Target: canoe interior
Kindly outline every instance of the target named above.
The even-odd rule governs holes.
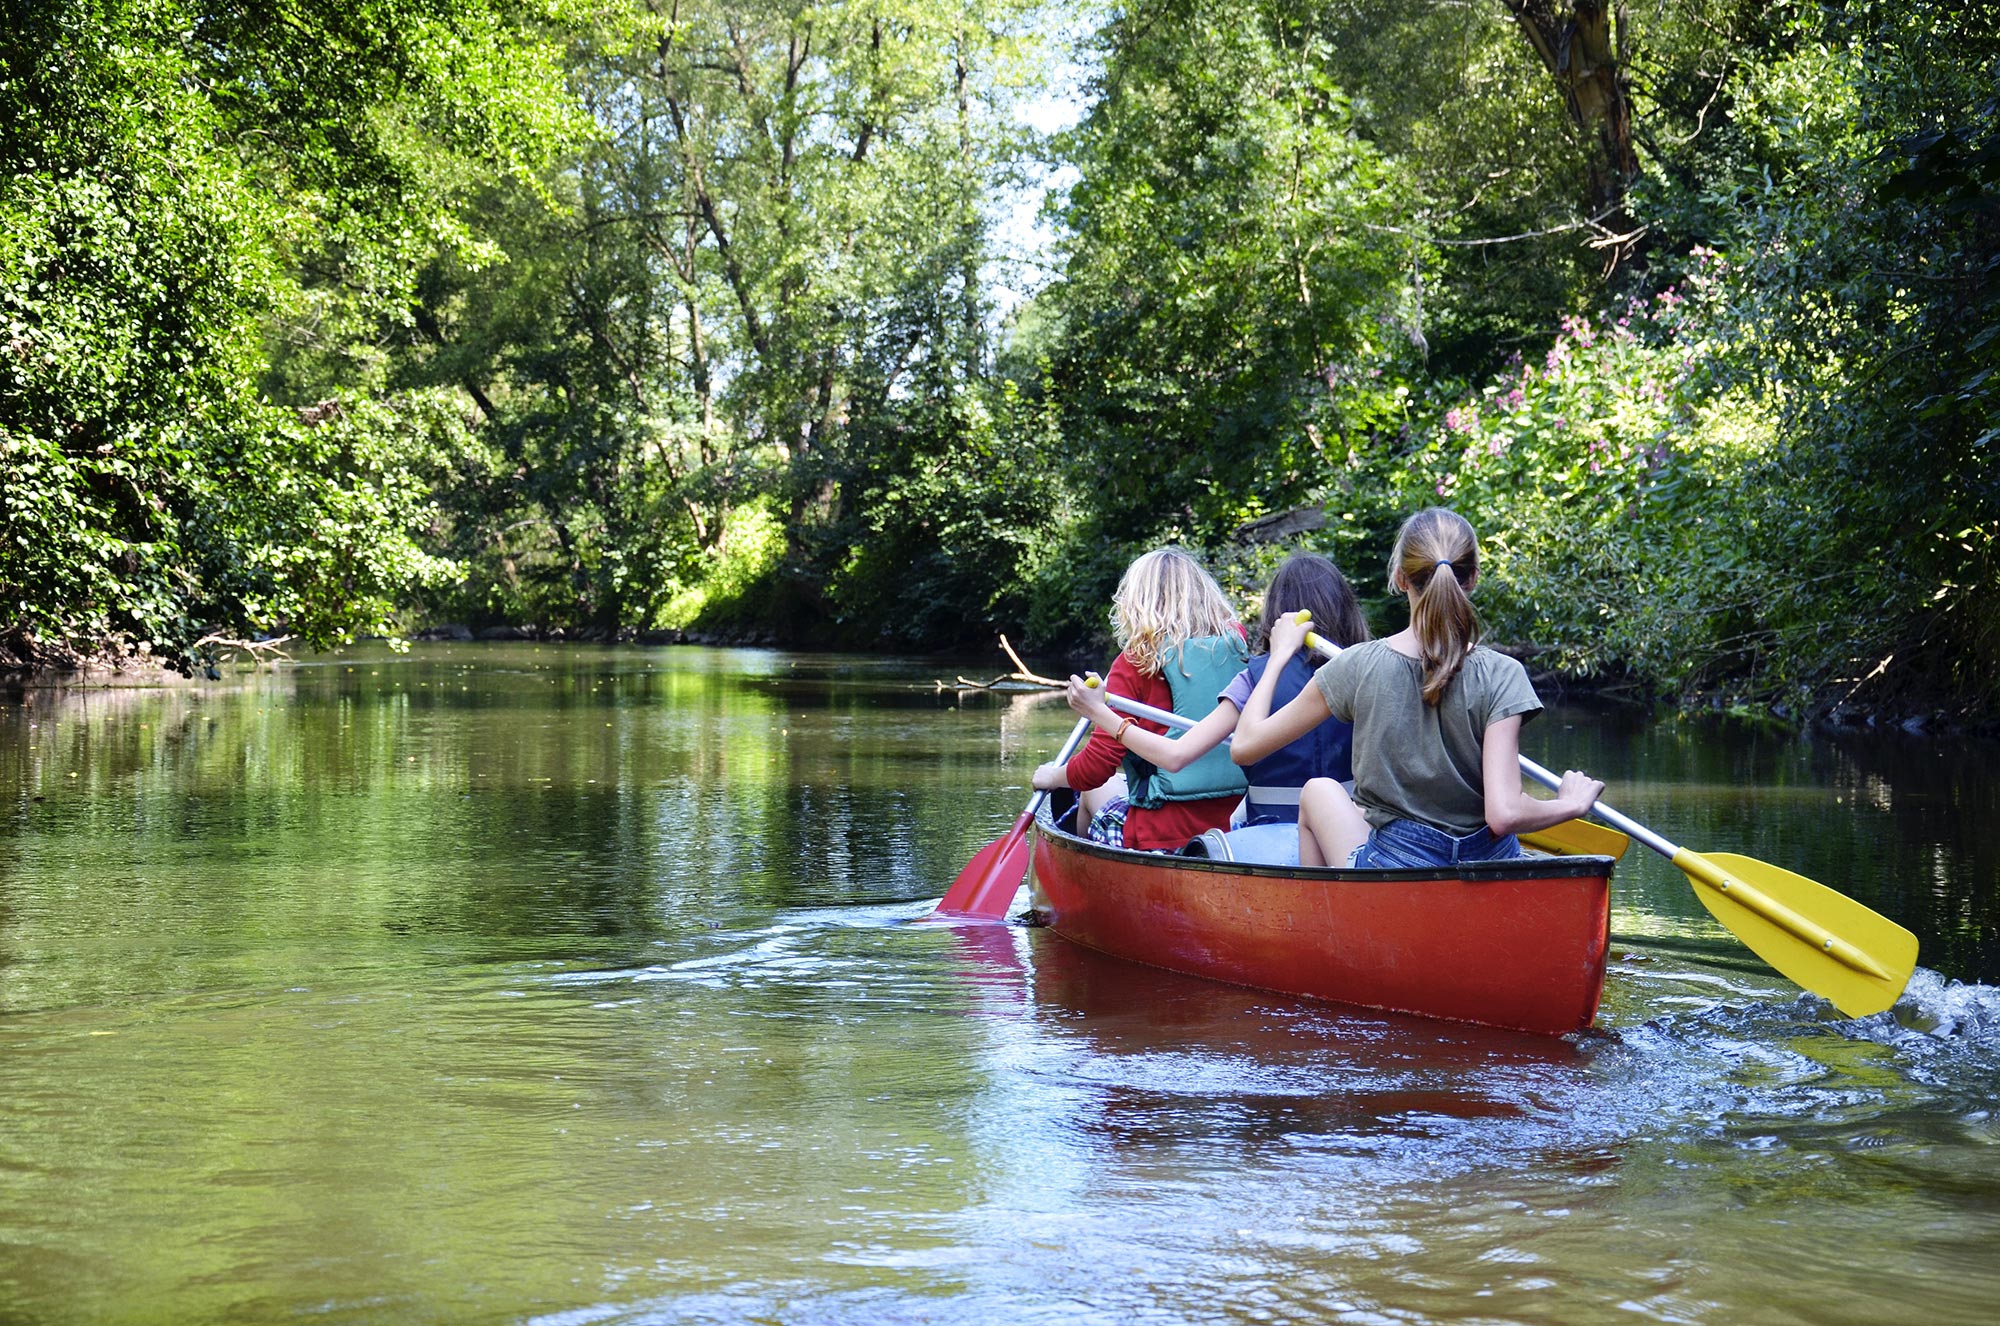
[[[1608,945],[1610,857],[1531,857],[1438,870],[1343,870],[1276,867],[1114,849],[1074,836],[1046,805],[1038,818],[1033,860],[1036,907],[1044,922],[1065,938],[1109,954],[1168,969],[1292,995],[1549,1034],[1571,1033],[1591,1025],[1601,996]]]

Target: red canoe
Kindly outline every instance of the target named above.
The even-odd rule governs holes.
[[[1532,857],[1439,870],[1348,870],[1269,866],[1113,849],[1068,834],[1045,805],[1038,817],[1033,860],[1036,908],[1044,922],[1065,938],[1111,955],[1167,969],[1291,995],[1549,1034],[1571,1033],[1591,1025],[1606,973],[1611,857]]]

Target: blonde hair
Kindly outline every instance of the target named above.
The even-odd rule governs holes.
[[[1141,675],[1161,675],[1170,656],[1188,639],[1224,634],[1237,625],[1237,617],[1216,582],[1192,556],[1176,548],[1159,548],[1139,556],[1126,570],[1114,595],[1111,621],[1120,650]]]
[[[1446,508],[1432,506],[1408,518],[1400,530],[1388,564],[1390,584],[1408,594],[1411,607],[1411,625],[1419,645],[1423,670],[1422,692],[1425,703],[1436,707],[1482,632],[1468,595],[1478,576],[1478,541],[1467,520]]]

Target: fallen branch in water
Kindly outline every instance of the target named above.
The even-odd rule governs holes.
[[[1057,684],[1038,678],[1010,672],[986,681],[979,681],[959,675],[950,684],[938,679],[933,685],[937,691],[951,690],[956,691],[981,690],[1004,691],[1030,691],[1041,692],[1055,689]]]
[[[194,651],[209,649],[240,651],[249,655],[257,662],[291,661],[291,656],[280,647],[293,638],[288,635],[252,641],[227,636],[220,633],[212,633],[196,641],[192,647]]]
[[[1001,634],[998,639],[1002,649],[1014,663],[1017,671],[1013,675],[1019,679],[1050,687],[1062,687],[1064,682],[1040,676],[1029,671],[1011,646],[1005,635]]]
[[[989,681],[981,682],[960,675],[949,685],[941,680],[935,682],[935,688],[939,693],[948,689],[957,691],[976,690],[1044,690],[1060,688],[1066,683],[1032,673],[1017,655],[1004,634],[999,637],[1001,648],[1015,665],[1017,671],[998,676]]]

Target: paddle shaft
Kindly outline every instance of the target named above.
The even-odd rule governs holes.
[[[1852,969],[1885,980],[1892,979],[1887,971],[1857,948],[1801,914],[1689,850],[1675,844],[1600,801],[1593,804],[1591,813],[1662,855],[1691,878],[1729,895],[1735,902],[1801,940],[1817,948]],[[1524,756],[1520,764],[1529,777],[1554,790],[1561,780],[1551,771]]]
[[[1592,814],[1669,859],[1673,859],[1682,849],[1668,840],[1600,801],[1591,806]],[[1553,790],[1560,786],[1560,777],[1526,756],[1520,756],[1520,767],[1531,779]]]
[[[1065,763],[1085,741],[1091,727],[1091,720],[1083,717],[1075,726],[1055,758],[1055,763]],[[1050,794],[1047,790],[1037,790],[1029,801],[1022,820],[1030,823]]]
[[[1190,730],[1196,726],[1196,721],[1174,713],[1108,692],[1102,697],[1110,708],[1134,717],[1143,718],[1171,728]]]

